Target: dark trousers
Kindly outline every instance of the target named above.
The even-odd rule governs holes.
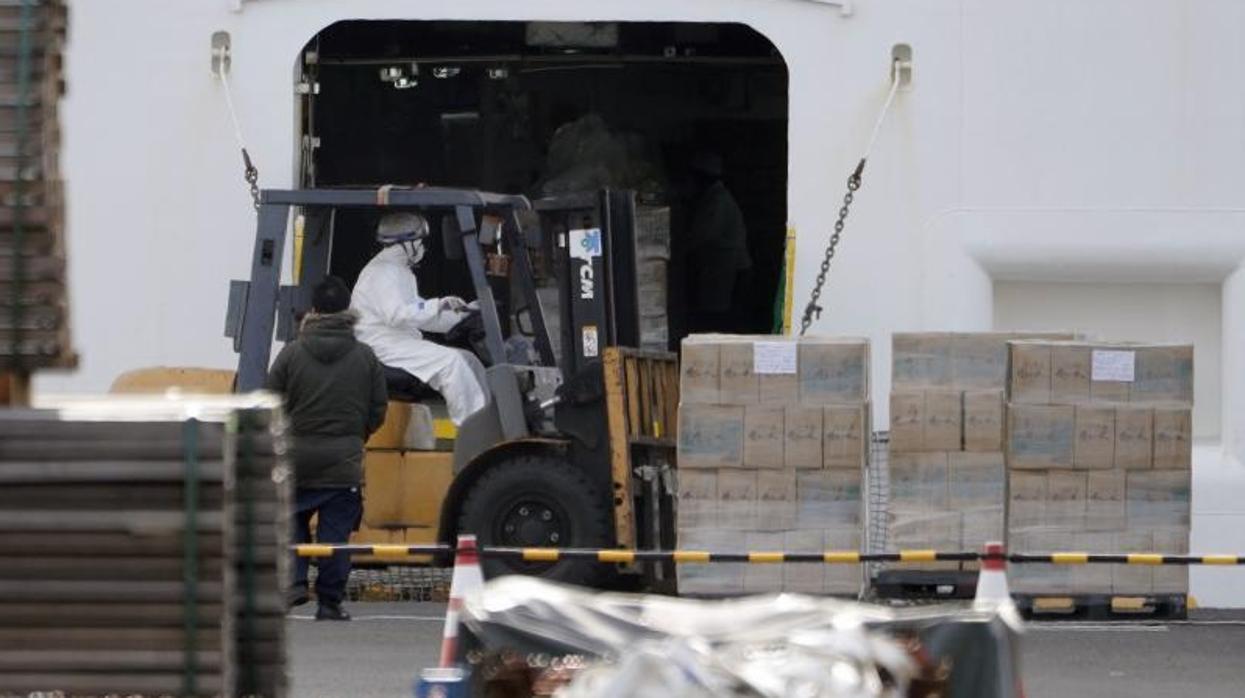
[[[310,522],[313,515],[318,515],[315,542],[326,544],[347,544],[351,532],[357,529],[362,515],[362,498],[359,488],[298,488],[296,492],[296,509],[294,519],[294,538],[297,543],[311,543]],[[349,555],[338,553],[331,557],[317,559],[316,595],[320,604],[335,605],[340,603],[344,597],[351,564]],[[309,558],[295,557],[295,586],[306,588],[308,584]]]

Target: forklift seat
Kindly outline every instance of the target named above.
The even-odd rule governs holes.
[[[419,402],[440,397],[440,394],[415,376],[404,370],[394,367],[382,365],[390,401],[409,402]]]

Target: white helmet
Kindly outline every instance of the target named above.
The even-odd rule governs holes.
[[[419,263],[424,256],[425,246],[423,241],[429,234],[429,226],[427,220],[420,214],[408,211],[388,213],[379,222],[376,234],[376,240],[384,246],[401,245],[406,252],[409,264],[413,266]]]

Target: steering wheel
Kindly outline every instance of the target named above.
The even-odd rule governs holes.
[[[485,340],[486,336],[482,316],[478,309],[468,310],[466,315],[444,335],[446,344],[471,351],[487,365],[494,363],[490,358]]]

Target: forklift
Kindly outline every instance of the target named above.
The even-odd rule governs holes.
[[[491,398],[487,406],[464,421],[453,441],[453,474],[447,489],[419,495],[440,500],[436,541],[451,544],[459,533],[475,534],[486,547],[669,548],[675,547],[674,492],[678,370],[674,353],[639,350],[636,281],[635,202],[632,192],[608,190],[541,200],[534,205],[525,197],[437,187],[401,188],[387,186],[376,189],[264,190],[261,195],[250,280],[231,282],[226,332],[239,356],[235,388],[239,392],[263,389],[274,340],[285,342],[296,337],[299,318],[310,309],[311,289],[329,274],[334,238],[346,234],[373,235],[373,230],[337,231],[337,213],[345,209],[419,212],[439,234],[445,265],[465,265],[480,310],[446,334],[446,341],[470,348],[484,364]],[[606,565],[581,559],[542,563],[488,558],[484,562],[487,576],[521,572],[573,584],[674,590],[673,566]],[[432,401],[439,397],[413,375],[386,366],[390,400]],[[556,283],[558,353],[537,290],[534,256]],[[299,216],[292,285],[282,285],[282,262],[291,212]],[[513,352],[515,337],[533,350]]]

